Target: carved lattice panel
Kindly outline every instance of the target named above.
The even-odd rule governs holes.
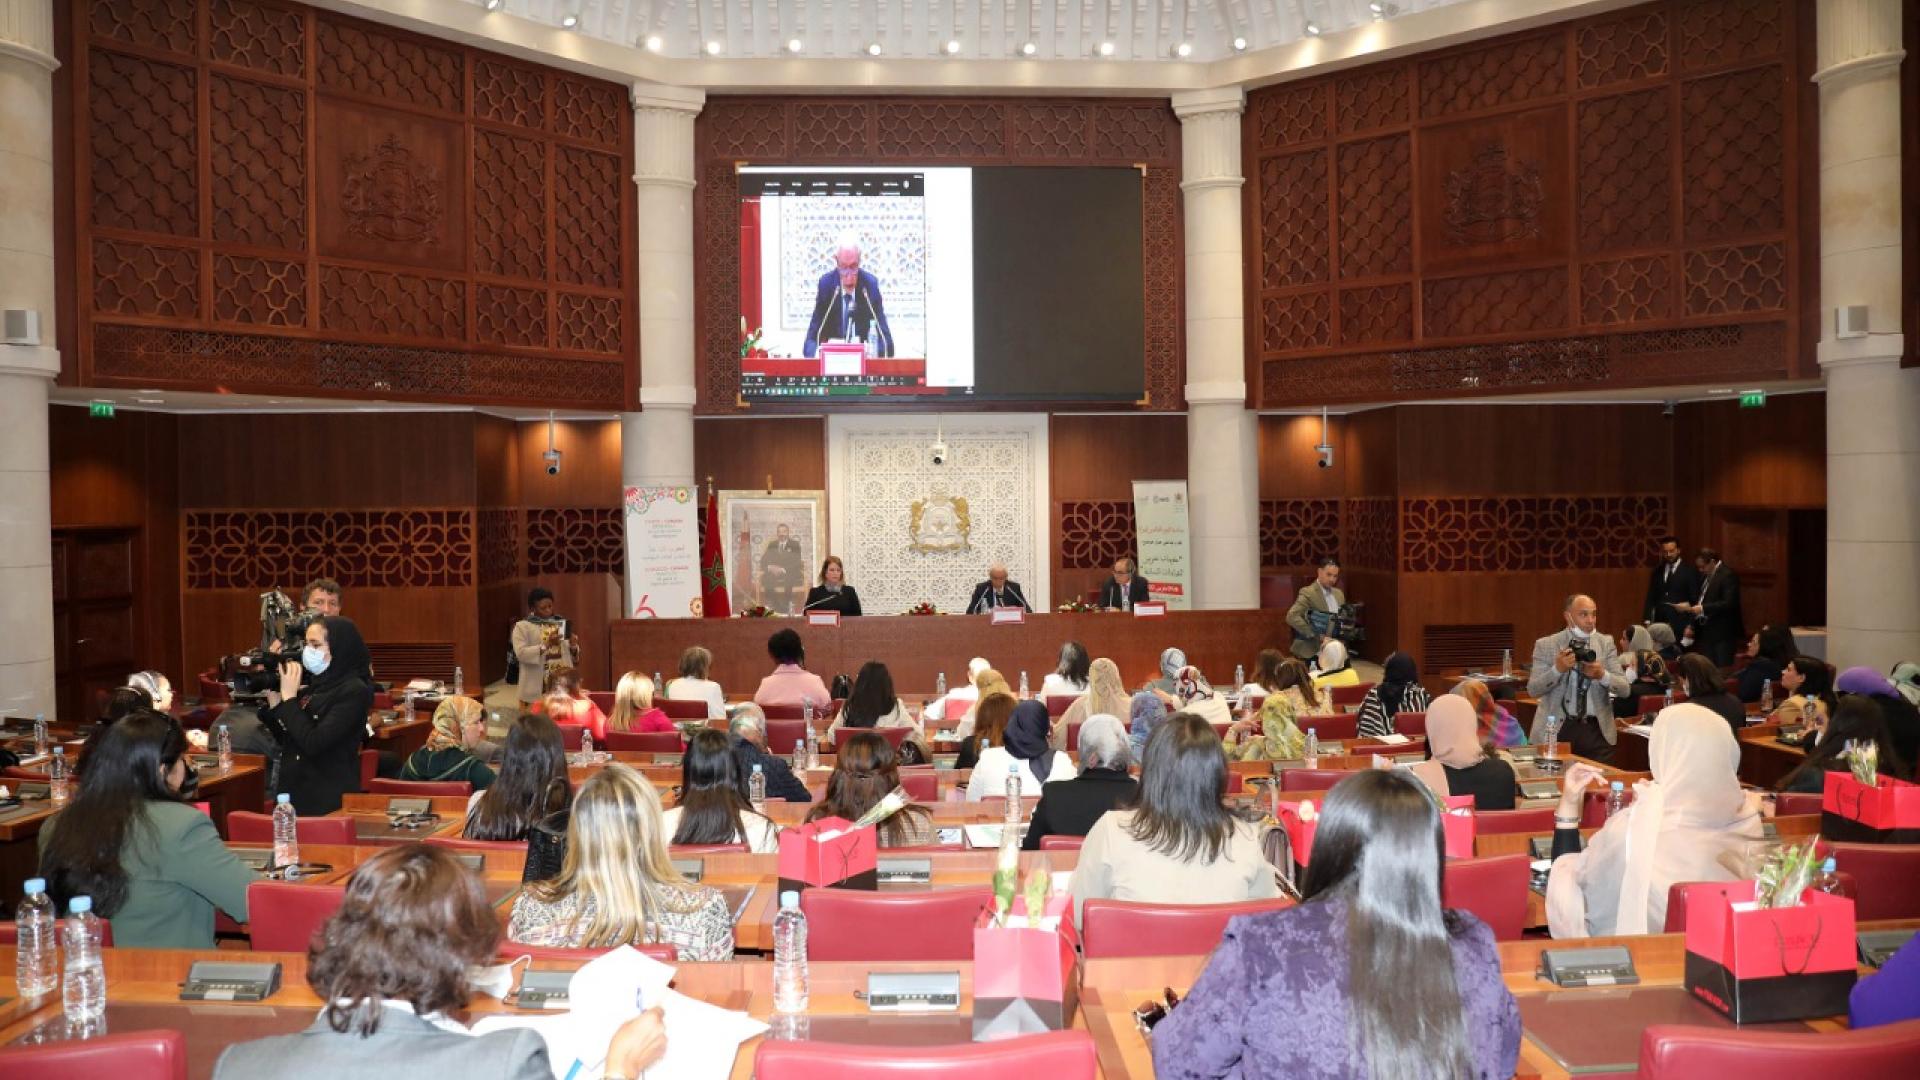
[[[96,240],[92,251],[95,270],[93,306],[96,311],[118,315],[192,319],[198,315],[200,298],[198,260],[195,250],[116,240]]]
[[[1182,303],[1150,303],[1146,305],[1145,364],[1145,388],[1149,408],[1171,410],[1182,406],[1184,324]],[[1144,183],[1143,226],[1143,248],[1149,252],[1179,250],[1182,233],[1182,199],[1177,166],[1165,164],[1149,167]],[[1144,260],[1143,281],[1146,296],[1181,296],[1181,268],[1176,260],[1150,257]]]
[[[213,290],[213,319],[218,322],[256,326],[301,327],[306,325],[308,316],[306,264],[296,261],[216,253],[214,257]]]
[[[1422,117],[1435,117],[1530,101],[1563,92],[1566,86],[1565,37],[1563,30],[1542,35],[1506,40],[1483,48],[1447,54],[1420,63],[1418,79]]]
[[[562,75],[555,75],[552,80],[554,107],[553,123],[559,134],[609,148],[621,145],[623,129],[632,122],[627,89],[615,83],[582,80]]]
[[[463,107],[464,64],[458,48],[414,37],[374,31],[369,25],[320,16],[316,18],[317,74],[319,84],[357,94],[401,99],[418,106],[459,113]]]
[[[1669,319],[1674,314],[1671,263],[1666,255],[1655,255],[1589,263],[1582,267],[1580,282],[1582,322],[1587,325],[1630,323]]]
[[[552,574],[623,573],[625,549],[624,527],[620,508],[533,508],[525,511],[526,559],[528,575],[538,577]]]
[[[1684,68],[1689,70],[1713,66],[1733,61],[1774,56],[1780,51],[1788,17],[1781,0],[1682,0],[1678,5],[1678,51]]]
[[[89,56],[89,134],[92,189],[91,216],[94,225],[192,237],[198,231],[197,137],[196,72],[190,68],[97,49]]]
[[[548,295],[545,290],[483,284],[476,287],[474,308],[475,340],[489,344],[540,348],[548,345],[547,320]]]
[[[1384,496],[1345,498],[1342,513],[1342,540],[1340,556],[1346,566],[1359,569],[1394,570],[1398,567],[1399,530],[1396,499]]]
[[[844,101],[800,103],[792,111],[792,136],[793,156],[797,159],[845,157],[854,159],[872,153],[870,141],[870,104]]]
[[[1581,249],[1588,252],[1662,245],[1672,241],[1671,198],[1670,102],[1668,90],[1657,89],[1586,100],[1578,104],[1578,197],[1577,226]]]
[[[1382,65],[1343,76],[1336,80],[1333,92],[1337,122],[1336,133],[1344,135],[1404,124],[1410,119],[1410,70],[1404,65]]]
[[[326,265],[322,270],[320,288],[320,322],[323,329],[365,336],[389,336],[457,341],[465,337],[465,287],[457,280]]]
[[[1783,230],[1786,221],[1785,130],[1784,89],[1780,69],[1771,66],[1706,77],[1686,83],[1682,88],[1683,192],[1685,235],[1689,241],[1710,240]]]
[[[196,50],[197,36],[196,13],[191,5],[183,5],[173,0],[90,0],[88,26],[94,36],[124,43],[190,55]]]
[[[1410,341],[1413,335],[1413,289],[1410,283],[1344,288],[1339,294],[1340,343],[1344,345],[1367,345],[1392,344]]]
[[[561,349],[610,354],[618,352],[621,336],[621,306],[618,298],[557,292],[555,296],[555,346]]]
[[[1405,273],[1412,269],[1412,204],[1410,188],[1411,138],[1403,134],[1380,138],[1342,144],[1338,150],[1340,276],[1344,278],[1371,277]]]
[[[1684,314],[1706,316],[1780,310],[1787,299],[1787,264],[1784,244],[1764,243],[1688,252],[1685,257]]]
[[[922,157],[933,159],[996,157],[1005,155],[1005,105],[995,102],[948,102],[935,99],[881,104],[877,109],[877,151],[883,158]]]
[[[1160,162],[1177,161],[1179,151],[1175,142],[1177,129],[1168,105],[1129,105],[1108,104],[1097,107],[1096,118],[1095,153],[1106,160]]]
[[[1424,335],[1434,338],[1457,337],[1554,329],[1567,325],[1568,280],[1566,271],[1561,267],[1425,281],[1423,288]]]
[[[285,76],[298,77],[305,73],[306,19],[301,9],[280,7],[243,0],[210,0],[208,6],[209,52],[211,59]]]
[[[1576,33],[1575,45],[1578,87],[1591,88],[1663,75],[1668,71],[1668,22],[1665,8],[1656,6],[1634,9],[1584,25]]]
[[[1065,569],[1100,569],[1109,567],[1122,556],[1129,556],[1135,551],[1136,529],[1133,505],[1130,500],[1068,501],[1059,503],[1060,525],[1057,540],[1060,551],[1059,566]]]
[[[185,515],[184,559],[188,588],[259,590],[325,575],[350,588],[383,587],[454,587],[474,583],[474,539],[472,511],[461,509],[271,511],[248,508],[239,510],[188,510]]]
[[[522,523],[520,510],[511,508],[483,508],[476,511],[476,584],[485,585],[517,579],[521,576]]]
[[[303,92],[214,74],[209,81],[210,141],[213,239],[253,247],[270,247],[297,251],[306,248],[306,215],[305,164],[306,100]]]
[[[560,282],[616,289],[621,279],[621,171],[618,156],[559,145],[554,149],[554,269]]]
[[[1660,495],[1601,495],[1597,496],[1486,498],[1476,497],[1407,499],[1402,504],[1404,572],[1460,572],[1631,569],[1646,565],[1657,549],[1657,539],[1671,524],[1667,497]]]
[[[1329,293],[1324,289],[1311,292],[1262,297],[1260,315],[1262,334],[1262,352],[1277,353],[1328,345],[1331,335],[1331,305]]]
[[[545,127],[547,96],[545,75],[538,70],[491,57],[477,58],[473,66],[473,114],[481,119],[537,130]]]
[[[474,134],[474,250],[476,264],[487,274],[526,279],[542,278],[546,254],[546,172],[545,147],[539,140],[479,129]]]
[[[1324,139],[1327,133],[1328,91],[1324,82],[1302,85],[1284,85],[1271,88],[1249,97],[1245,122],[1252,127],[1256,151],[1263,151]]]
[[[1327,201],[1327,153],[1323,148],[1262,159],[1259,168],[1260,186],[1261,280],[1264,290],[1320,283],[1328,280],[1329,212]]]
[[[700,130],[706,141],[704,151],[709,159],[755,159],[773,161],[790,156],[786,134],[787,106],[778,102],[723,99],[709,102],[700,115]]]
[[[1012,152],[1018,157],[1040,159],[1080,159],[1089,156],[1091,143],[1092,109],[1086,105],[1048,103],[1018,106],[1013,111],[1013,137]]]
[[[1269,568],[1309,567],[1322,555],[1337,555],[1341,536],[1340,501],[1336,499],[1285,499],[1281,500],[1262,500],[1260,504],[1260,540],[1261,566]]]

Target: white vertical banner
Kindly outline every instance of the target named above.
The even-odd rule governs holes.
[[[1152,600],[1165,602],[1169,610],[1187,610],[1191,608],[1192,589],[1188,489],[1186,480],[1154,481],[1135,480],[1133,484],[1138,571],[1149,583],[1149,595]]]
[[[701,585],[697,517],[699,507],[692,486],[629,486],[624,488],[624,526],[626,546],[626,587],[625,618],[692,618],[700,616]]]

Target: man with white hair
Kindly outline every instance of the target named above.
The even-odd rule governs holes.
[[[1129,773],[1132,760],[1130,741],[1118,718],[1099,713],[1080,725],[1078,745],[1081,769],[1075,779],[1046,783],[1023,841],[1023,848],[1037,850],[1044,835],[1085,836],[1100,816],[1134,798],[1138,785]]]
[[[796,777],[787,761],[766,751],[766,722],[764,712],[757,705],[746,703],[732,710],[728,730],[742,797],[747,799],[746,783],[755,765],[759,765],[766,779],[766,796],[803,804],[811,801],[811,794],[803,782]]]
[[[821,276],[817,284],[816,302],[803,346],[803,356],[816,357],[820,343],[835,341],[864,342],[870,345],[870,355],[877,357],[894,356],[894,343],[885,312],[877,276],[861,267],[862,253],[859,238],[844,234],[837,242],[834,254],[835,267]]]
[[[962,684],[954,687],[945,695],[927,704],[923,715],[925,721],[934,722],[944,721],[948,719],[959,720],[977,699],[979,694],[975,681],[980,673],[991,668],[990,663],[983,657],[974,657],[968,664],[966,680]]]
[[[1018,582],[1010,580],[1008,568],[1002,563],[995,563],[989,568],[988,579],[976,585],[966,609],[967,614],[986,613],[995,608],[1008,607],[1018,607],[1029,612],[1033,611]]]

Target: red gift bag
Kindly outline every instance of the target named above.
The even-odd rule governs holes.
[[[1754,899],[1754,881],[1697,886],[1689,896],[1686,935],[1685,984],[1690,993],[1738,1023],[1762,1023],[1845,1014],[1856,977],[1856,924],[1853,900],[1807,889],[1800,906],[1787,908],[1746,908]]]
[[[1067,930],[1072,920],[1055,913],[1056,927],[1033,928],[1025,924],[1023,898],[1016,897],[1010,926],[998,929],[984,924],[992,913],[983,914],[983,923],[974,930],[973,978],[973,1040],[988,1041],[1069,1028],[1076,1003],[1076,950]]]
[[[1448,796],[1441,800],[1443,805],[1442,821],[1445,840],[1445,854],[1447,858],[1470,858],[1474,856],[1476,829],[1474,796],[1470,795]]]
[[[1317,824],[1319,807],[1315,806],[1316,817],[1303,819],[1301,815],[1301,806],[1311,804],[1311,800],[1301,802],[1291,803],[1282,802],[1275,805],[1275,815],[1286,837],[1291,858],[1295,865],[1302,868],[1308,865],[1312,843]]]
[[[1821,835],[1829,839],[1852,842],[1920,843],[1920,786],[1881,775],[1873,787],[1862,784],[1847,771],[1827,771],[1824,776]]]
[[[851,822],[835,817],[827,817],[780,832],[777,860],[778,887],[781,892],[809,887],[834,887],[872,890],[877,888],[877,835],[874,826],[854,829]]]

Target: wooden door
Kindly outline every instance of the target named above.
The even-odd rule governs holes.
[[[89,719],[97,714],[97,702],[138,670],[135,609],[137,591],[135,553],[139,531],[132,529],[59,529],[53,534],[53,571],[57,718],[68,722]]]
[[[1722,506],[1712,509],[1712,533],[1725,564],[1737,574],[1741,588],[1742,610],[1747,633],[1751,635],[1764,625],[1787,622],[1789,612],[1788,535],[1787,510],[1776,508]],[[1738,643],[1742,650],[1746,644],[1744,640]]]

